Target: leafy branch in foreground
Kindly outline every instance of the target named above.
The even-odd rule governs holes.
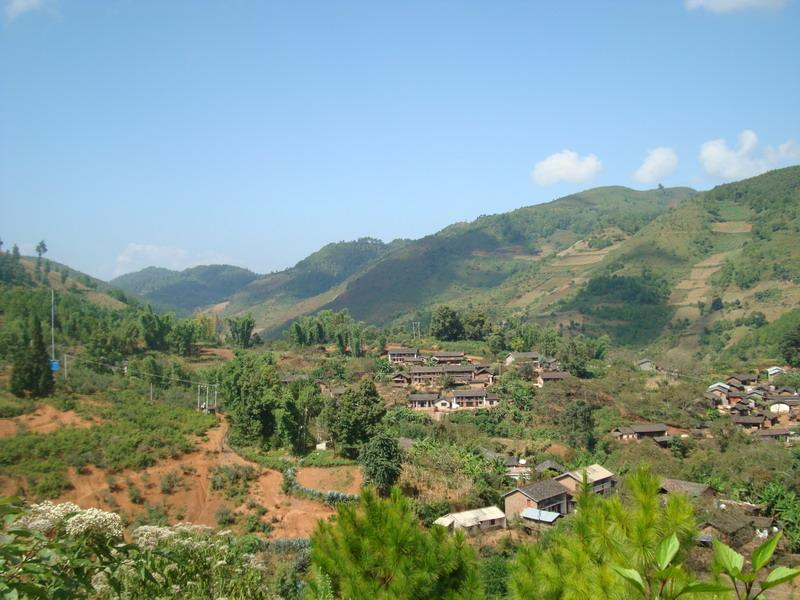
[[[782,533],[780,532],[766,540],[752,552],[749,570],[744,568],[744,557],[728,546],[715,540],[714,545],[714,571],[727,576],[733,585],[733,591],[738,600],[755,600],[763,598],[762,592],[782,584],[787,583],[800,576],[800,569],[778,566],[762,577],[776,549]]]
[[[605,500],[585,490],[579,495],[577,513],[542,544],[523,546],[512,565],[510,590],[513,599],[572,598],[672,600],[695,597],[728,597],[733,593],[738,600],[754,600],[762,598],[761,591],[789,582],[800,574],[800,570],[778,567],[762,578],[761,574],[777,547],[779,536],[768,539],[753,552],[750,570],[743,570],[744,558],[726,545],[715,541],[715,581],[703,582],[685,567],[685,561],[696,539],[696,527],[692,507],[683,495],[669,495],[663,505],[658,491],[659,479],[643,468],[626,480],[627,492]],[[726,574],[732,586],[720,578],[719,574]]]

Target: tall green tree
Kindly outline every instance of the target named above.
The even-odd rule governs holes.
[[[235,443],[257,446],[268,446],[271,442],[276,428],[275,411],[281,403],[279,378],[271,354],[238,353],[234,360],[226,363],[221,375],[221,389],[224,398],[230,424],[230,438]]]
[[[364,379],[358,387],[346,390],[339,398],[332,399],[323,410],[322,418],[328,430],[331,440],[340,454],[353,459],[358,456],[361,446],[365,443],[376,433],[386,411],[385,406],[372,381]]]
[[[241,348],[248,348],[252,346],[253,342],[253,332],[255,325],[255,321],[252,315],[248,314],[243,316],[227,318],[226,322],[229,328],[230,337],[234,346]]]
[[[37,254],[37,262],[36,264],[37,270],[41,268],[42,257],[48,250],[47,246],[44,240],[42,240],[36,245],[35,250]]]
[[[193,356],[195,349],[195,343],[198,332],[196,322],[191,319],[184,319],[176,322],[172,328],[168,336],[168,341],[171,348],[176,352],[185,357]]]
[[[396,439],[384,431],[380,431],[363,446],[359,458],[366,483],[375,487],[381,496],[386,496],[391,488],[399,479],[402,468],[402,454]]]
[[[28,336],[24,341],[24,347],[18,350],[14,359],[10,385],[11,392],[21,398],[27,394],[33,397],[42,397],[51,394],[55,384],[50,365],[50,360],[44,343],[41,325],[38,319],[32,318],[30,323]]]
[[[432,336],[439,340],[452,341],[463,339],[464,335],[464,326],[458,313],[448,306],[439,306],[433,312],[431,319],[430,331]]]
[[[800,324],[797,324],[786,332],[780,342],[779,347],[781,354],[788,364],[794,367],[800,367]]]
[[[596,440],[594,433],[594,407],[584,400],[576,400],[569,403],[559,419],[562,428],[566,432],[568,443],[573,447],[584,447],[592,451],[594,448]]]
[[[168,314],[159,314],[154,311],[151,305],[148,305],[140,316],[140,323],[142,335],[147,349],[160,351],[168,349],[168,336],[172,328],[172,317]]]
[[[328,591],[336,598],[387,600],[409,599],[422,600],[481,600],[484,596],[474,551],[460,532],[452,535],[445,528],[435,527],[427,532],[421,529],[407,499],[395,488],[388,499],[380,499],[368,489],[362,495],[358,505],[339,504],[336,521],[331,523],[320,521],[311,539],[312,578],[309,582],[309,598],[322,598],[321,592]]]
[[[487,332],[488,320],[484,312],[477,310],[472,310],[463,315],[463,329],[465,338],[471,340],[483,340]]]

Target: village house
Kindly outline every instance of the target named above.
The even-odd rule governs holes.
[[[599,464],[595,463],[584,468],[567,472],[554,478],[554,480],[558,482],[566,488],[571,496],[577,495],[584,478],[584,473],[592,492],[599,495],[606,495],[610,493],[615,486],[614,474]]]
[[[472,381],[475,369],[473,365],[444,365],[442,368],[445,376],[450,378],[453,382],[461,384],[468,383]]]
[[[534,369],[540,369],[540,361],[541,355],[537,352],[512,352],[505,358],[505,366],[519,365],[525,363],[530,363]]]
[[[541,473],[554,472],[558,474],[563,474],[568,470],[560,464],[552,460],[546,460],[537,464],[534,469],[537,473]]]
[[[444,367],[415,367],[410,369],[409,373],[412,385],[433,385],[441,383],[444,376]]]
[[[731,422],[735,425],[745,430],[752,431],[758,430],[766,426],[764,417],[759,415],[747,416],[737,416],[735,415],[731,417]]]
[[[452,397],[452,406],[454,409],[463,408],[467,409],[490,408],[495,407],[498,402],[498,398],[495,393],[487,392],[485,388],[477,389],[455,390]]]
[[[757,384],[757,375],[744,373],[742,374],[735,374],[726,378],[726,383],[733,388],[742,391],[747,391]]]
[[[525,508],[532,508],[567,515],[569,508],[569,490],[553,479],[544,479],[518,487],[504,495],[505,512],[508,518],[519,517]]]
[[[440,399],[439,394],[433,393],[428,394],[410,394],[408,397],[408,404],[411,409],[432,409]]]
[[[494,370],[487,366],[481,365],[475,365],[474,371],[471,383],[474,384],[481,384],[485,386],[493,384],[495,380],[495,375]]]
[[[567,372],[559,371],[554,371],[552,372],[543,372],[538,375],[536,383],[537,387],[541,388],[547,383],[564,380],[571,375]]]
[[[717,539],[735,548],[741,547],[751,541],[758,533],[762,538],[775,532],[773,519],[769,517],[761,517],[750,515],[735,509],[728,508],[724,509],[720,508],[699,525],[700,533],[712,539]]]
[[[754,434],[758,439],[769,440],[774,440],[780,442],[787,442],[792,435],[792,431],[786,428],[773,427],[766,429],[762,429],[754,432]]]
[[[410,374],[405,372],[396,372],[392,377],[392,385],[395,387],[406,387],[412,384],[412,378]]]
[[[463,352],[434,352],[429,355],[430,359],[437,364],[459,364],[465,360],[465,356]]]
[[[785,373],[785,369],[778,366],[774,366],[767,369],[768,378],[771,382],[775,378]]]
[[[666,494],[681,493],[693,498],[704,499],[709,499],[716,496],[716,491],[710,485],[677,479],[661,478],[659,493]]]
[[[452,531],[457,529],[461,529],[469,532],[486,531],[498,529],[504,529],[506,525],[506,515],[496,506],[488,507],[465,511],[457,513],[449,513],[435,520],[434,524],[444,527]]]
[[[540,357],[540,366],[541,370],[546,371],[558,371],[562,369],[559,362],[556,358],[552,357]]]
[[[393,364],[404,364],[410,359],[415,359],[419,358],[419,354],[418,349],[400,347],[398,348],[391,348],[387,349],[387,361]]]
[[[523,525],[526,529],[533,530],[550,527],[554,525],[558,519],[562,517],[561,513],[550,511],[546,511],[533,508],[525,508],[520,514]]]
[[[531,469],[524,458],[519,458],[515,456],[506,456],[504,463],[506,476],[511,478],[516,481],[523,480],[529,480],[532,474]]]
[[[621,440],[638,440],[642,438],[664,436],[667,434],[667,425],[658,423],[641,423],[627,426],[618,427],[612,430],[611,435]]]
[[[789,397],[777,395],[778,396],[768,396],[766,402],[768,410],[773,413],[780,414],[784,414],[792,412],[800,412],[800,397]]]
[[[639,370],[648,372],[652,372],[657,370],[655,363],[651,359],[647,358],[644,358],[638,361],[637,361],[636,365]]]

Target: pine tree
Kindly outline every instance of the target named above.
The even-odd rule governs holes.
[[[366,483],[375,486],[380,494],[385,496],[400,477],[402,466],[402,455],[397,440],[385,432],[381,431],[365,444],[361,452],[360,459]]]
[[[54,379],[50,366],[50,362],[44,342],[40,322],[36,319],[32,319],[29,335],[24,346],[17,352],[14,362],[10,385],[12,393],[19,397],[23,397],[27,393],[33,397],[40,397],[49,395],[54,389]]]
[[[420,600],[446,599],[453,600],[481,600],[484,596],[474,552],[460,532],[453,535],[446,529],[438,526],[428,531],[421,529],[407,499],[395,487],[389,499],[379,499],[368,487],[362,495],[359,505],[340,504],[336,521],[332,523],[320,521],[311,540],[312,579],[309,583],[310,598],[327,597],[320,593],[332,589],[335,598],[368,598],[374,600],[409,598]]]

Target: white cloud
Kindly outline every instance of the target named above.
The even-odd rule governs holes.
[[[215,264],[230,262],[226,256],[214,253],[203,253],[199,255],[193,255],[184,249],[157,245],[133,243],[129,243],[121,254],[117,255],[114,275],[117,276],[151,266],[163,267],[176,270],[180,270],[201,264]]]
[[[685,0],[685,5],[688,10],[703,9],[715,13],[724,13],[750,9],[759,10],[779,10],[786,4],[786,0]]]
[[[6,16],[10,21],[29,12],[38,10],[44,7],[44,0],[5,0],[5,12]]]
[[[724,179],[739,179],[754,176],[775,168],[782,166],[788,162],[800,159],[800,148],[794,140],[788,140],[777,147],[768,146],[761,152],[757,152],[758,136],[753,130],[745,130],[740,133],[738,140],[738,148],[731,148],[723,138],[708,141],[701,145],[699,159],[703,168],[707,174]]]
[[[678,157],[676,153],[672,148],[664,147],[647,150],[647,155],[639,168],[633,173],[633,178],[640,183],[650,184],[658,182],[662,179],[672,174],[676,169],[678,162]]]
[[[540,185],[548,185],[560,182],[583,183],[590,180],[600,172],[602,164],[599,158],[592,153],[582,157],[572,150],[564,150],[547,157],[534,165],[532,176],[535,182]]]

